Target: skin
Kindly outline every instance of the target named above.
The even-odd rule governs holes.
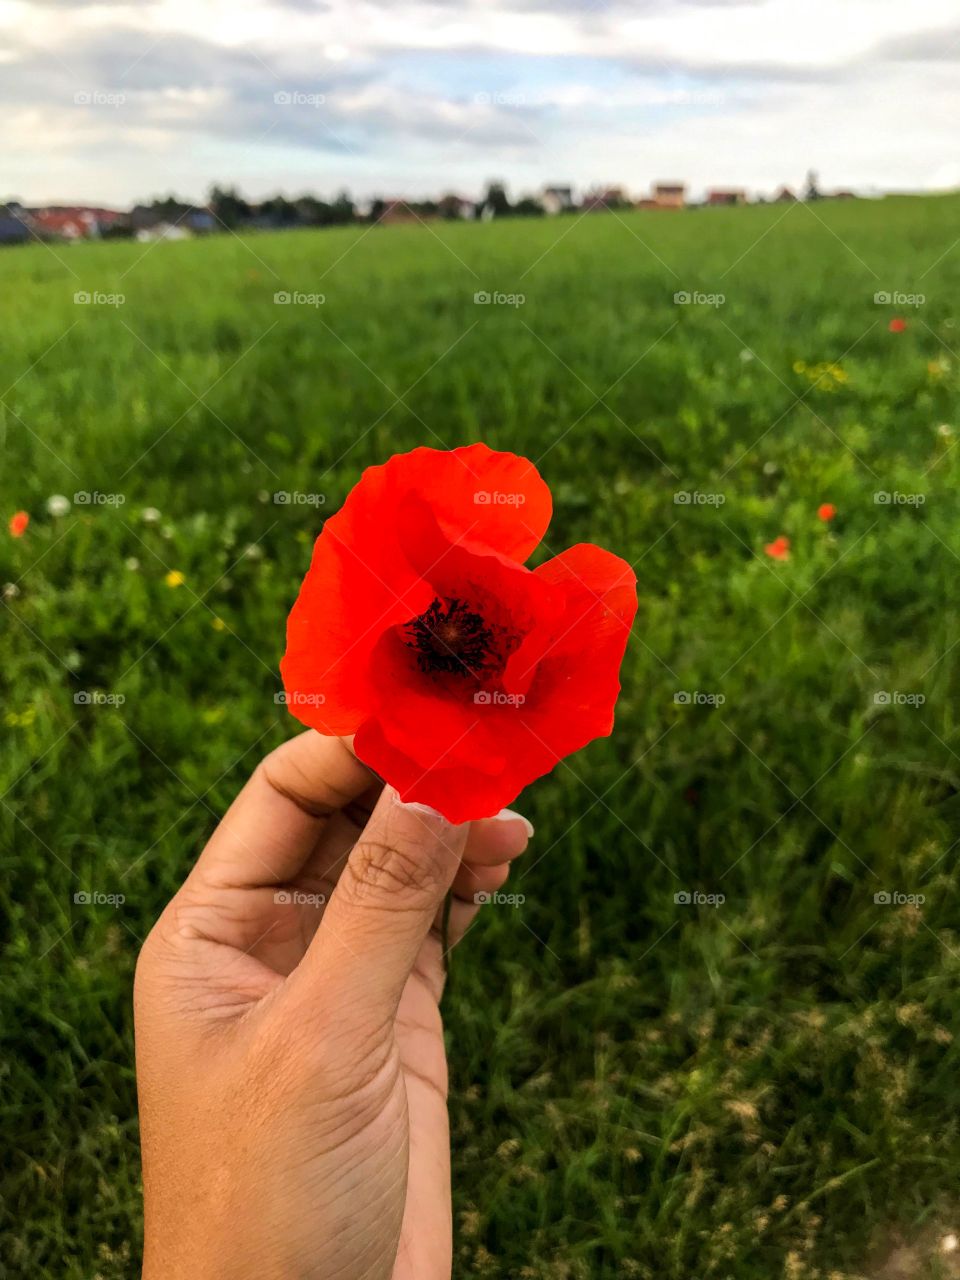
[[[445,897],[452,890],[448,942],[461,938],[479,910],[473,895],[500,888],[532,829],[516,814],[454,827],[428,808],[403,804],[356,760],[348,742],[308,732],[284,744],[259,765],[147,939],[139,959],[134,988],[145,1211],[144,1280],[379,1280],[438,1280],[451,1274],[452,1235],[446,1062],[439,1005],[445,970],[440,931]]]

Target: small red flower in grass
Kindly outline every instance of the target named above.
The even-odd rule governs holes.
[[[780,535],[771,542],[765,545],[764,550],[769,557],[780,560],[788,560],[790,557],[790,539],[784,535]]]
[[[907,326],[906,320],[900,317],[893,317],[889,323],[888,328],[891,333],[900,333],[906,330]]]
[[[430,805],[456,823],[493,815],[565,756],[612,730],[621,661],[637,606],[636,575],[624,560],[591,544],[578,544],[531,571],[523,563],[541,540],[553,512],[550,490],[528,460],[478,444],[449,451],[420,448],[365,471],[339,511],[325,522],[287,626],[287,647],[281,666],[289,710],[302,722],[330,736],[355,734],[355,753],[408,800]]]
[[[834,519],[837,513],[837,509],[835,505],[831,503],[823,503],[818,507],[817,514],[819,519],[824,522],[828,523]]]
[[[19,538],[23,536],[29,524],[30,520],[29,514],[25,511],[17,511],[10,519],[8,523],[8,528],[12,537]]]

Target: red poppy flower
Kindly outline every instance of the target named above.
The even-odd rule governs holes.
[[[770,543],[766,544],[764,550],[769,557],[780,560],[787,560],[790,556],[790,539],[784,535],[780,535]]]
[[[888,328],[891,333],[900,333],[907,329],[907,321],[900,317],[893,317],[889,323]]]
[[[529,460],[479,444],[448,451],[420,448],[365,471],[339,511],[325,522],[287,627],[287,648],[281,667],[289,708],[299,720],[325,734],[354,735],[357,756],[398,789],[403,800],[425,803],[457,823],[493,815],[564,757],[612,729],[619,670],[637,605],[635,573],[621,558],[590,544],[576,545],[532,571],[523,564],[543,536],[553,511],[550,491]]]
[[[831,503],[823,503],[818,507],[817,514],[820,521],[829,522],[833,520],[837,513],[837,509],[835,505]]]
[[[29,525],[30,518],[28,513],[24,511],[17,511],[10,519],[8,524],[9,532],[15,538],[21,538]]]

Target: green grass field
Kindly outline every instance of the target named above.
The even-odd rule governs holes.
[[[954,846],[960,815],[960,507],[960,311],[960,197],[475,224],[432,224],[148,245],[33,246],[0,254],[2,478],[0,679],[2,683],[2,1207],[0,1275],[111,1280],[137,1273],[141,1232],[131,1005],[132,974],[140,942],[258,757],[298,728],[275,701],[285,622],[318,529],[367,465],[420,443],[447,447],[480,439],[536,460],[556,499],[544,557],[578,540],[598,541],[636,564],[641,594],[616,731],[533,786],[520,802],[538,833],[509,887],[525,904],[488,907],[454,960],[446,1010],[452,1071],[457,1276],[566,1280],[885,1276],[898,1239],[916,1243],[917,1275],[937,1275],[936,1238],[960,1223],[959,1056],[955,1034],[960,968]],[[274,305],[275,291],[326,295],[322,305]],[[875,292],[925,294],[923,306],[875,304]],[[474,304],[475,291],[525,295],[522,304]],[[51,516],[49,496],[103,497]],[[722,304],[674,304],[679,290],[725,296]],[[73,303],[75,291],[124,296],[123,305]],[[24,537],[9,537],[5,521],[20,508],[32,515]],[[324,506],[272,500],[281,492],[324,494]],[[124,896],[124,903],[74,903],[76,892]],[[764,553],[778,535],[791,539],[789,560]],[[677,894],[723,895],[722,903],[677,901]]]

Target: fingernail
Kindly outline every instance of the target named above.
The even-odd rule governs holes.
[[[534,834],[534,828],[532,824],[526,817],[519,813],[510,809],[505,808],[495,815],[495,820],[504,821],[521,821],[524,825],[528,838],[532,838]]]
[[[440,812],[428,805],[418,802],[407,802],[402,800],[399,794],[395,789],[391,789],[393,803],[406,810],[423,816],[448,826],[453,825]]]

